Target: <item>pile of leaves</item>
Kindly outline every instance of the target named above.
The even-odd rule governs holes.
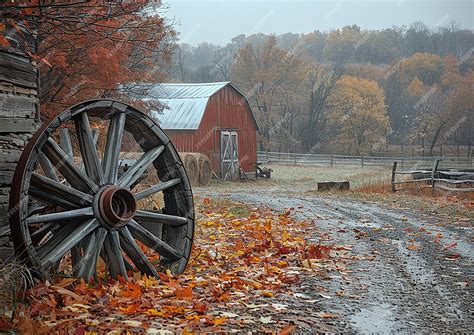
[[[13,321],[4,315],[2,328],[14,328],[28,334],[61,332],[79,334],[112,332],[108,334],[129,332],[165,334],[169,333],[212,332],[241,332],[245,330],[268,332],[290,333],[297,328],[291,317],[285,318],[284,314],[292,309],[285,297],[294,297],[303,277],[310,276],[326,279],[330,271],[343,271],[344,263],[339,256],[349,254],[347,248],[323,244],[308,244],[305,237],[309,229],[315,230],[309,222],[295,220],[292,216],[293,208],[283,212],[276,212],[268,208],[254,208],[226,201],[217,201],[204,198],[198,205],[198,217],[192,257],[185,274],[175,275],[168,271],[160,274],[159,279],[130,273],[131,280],[109,280],[99,283],[87,283],[71,278],[63,279],[55,283],[42,283],[27,292],[28,302],[18,307]],[[322,313],[321,318],[334,317],[328,313]]]

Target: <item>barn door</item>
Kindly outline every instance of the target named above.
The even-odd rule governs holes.
[[[221,164],[222,180],[233,180],[238,179],[239,175],[239,165],[237,139],[237,133],[234,131],[221,131]]]

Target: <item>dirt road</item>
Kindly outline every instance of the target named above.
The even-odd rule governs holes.
[[[349,196],[333,196],[292,192],[274,186],[270,188],[234,187],[216,192],[203,189],[197,191],[198,196],[224,197],[254,205],[265,205],[275,209],[296,208],[295,214],[298,218],[310,220],[315,227],[315,235],[307,237],[310,242],[319,243],[324,234],[325,243],[340,243],[352,246],[352,253],[362,257],[348,265],[350,271],[342,275],[332,275],[328,280],[309,278],[301,282],[298,298],[291,304],[300,332],[319,331],[354,333],[391,333],[395,332],[420,333],[471,333],[474,327],[473,278],[474,240],[473,221],[465,218],[451,218],[439,217],[436,213],[410,209],[394,208],[385,204],[355,199]],[[332,313],[339,317],[326,320],[316,317],[316,313],[321,311]],[[324,287],[327,292],[316,291],[313,287]]]

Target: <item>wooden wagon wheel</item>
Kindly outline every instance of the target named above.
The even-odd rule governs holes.
[[[179,156],[169,139],[156,123],[144,114],[131,106],[112,100],[94,100],[81,103],[63,112],[40,128],[26,147],[20,159],[14,176],[10,199],[10,225],[16,255],[25,261],[40,278],[45,279],[55,275],[83,277],[87,280],[97,278],[98,268],[104,269],[113,277],[122,276],[127,278],[127,271],[135,269],[147,274],[157,276],[157,267],[165,267],[176,273],[183,272],[190,256],[194,227],[194,210],[191,187]],[[121,151],[125,145],[144,152],[126,171],[119,173]],[[150,168],[156,172],[156,184],[139,190],[136,183],[145,171]],[[141,204],[148,199],[155,199],[160,194],[160,208],[140,209]],[[104,130],[100,136],[103,144],[103,150],[97,148],[93,127],[102,126]]]

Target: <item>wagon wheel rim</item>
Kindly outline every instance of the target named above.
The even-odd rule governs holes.
[[[27,263],[42,280],[61,273],[56,269],[61,262],[68,263],[68,275],[84,278],[88,281],[98,277],[97,269],[102,263],[110,276],[127,278],[129,270],[136,270],[149,275],[158,276],[157,269],[167,268],[176,273],[184,271],[190,256],[194,230],[194,210],[191,187],[179,156],[171,141],[154,121],[135,108],[113,100],[92,100],[73,106],[42,126],[29,142],[21,156],[14,175],[10,199],[10,226],[16,255]],[[119,176],[120,155],[125,131],[131,135],[143,152],[142,156]],[[96,147],[90,117],[108,122],[104,148],[101,153]],[[142,175],[148,168],[153,168],[159,179],[158,183],[138,191],[134,187]],[[162,193],[163,205],[160,211],[138,208],[138,202],[157,195]],[[74,125],[78,150],[82,161],[79,167],[72,150],[70,131],[66,126]]]

